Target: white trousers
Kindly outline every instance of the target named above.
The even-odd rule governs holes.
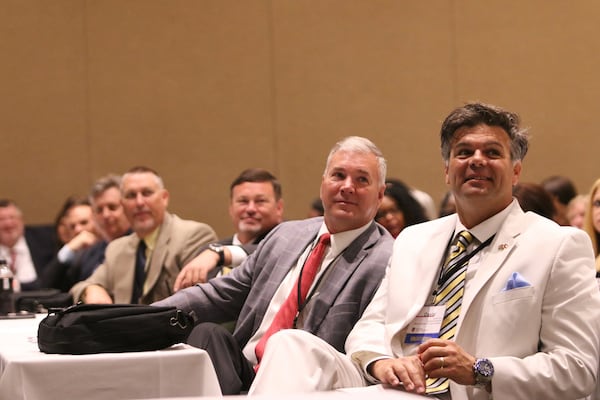
[[[289,329],[277,332],[269,338],[258,372],[249,391],[248,395],[269,394],[285,394],[316,391],[324,391],[342,388],[365,386],[366,384],[358,367],[351,361],[349,357],[339,352],[320,338],[305,331],[296,329]]]

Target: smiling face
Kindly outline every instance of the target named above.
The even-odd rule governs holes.
[[[276,199],[275,191],[271,182],[245,182],[233,187],[231,195],[231,200],[229,211],[231,217],[240,241],[244,244],[249,242],[258,236],[269,230],[282,221],[283,215],[283,199]]]
[[[21,211],[14,205],[11,204],[5,207],[0,207],[0,244],[9,247],[13,247],[21,236],[23,236],[24,230],[24,223]]]
[[[380,182],[377,157],[371,153],[340,150],[332,155],[323,177],[320,192],[325,212],[324,213],[325,222],[330,233],[336,233],[358,228],[373,220],[383,197],[385,187],[384,182]]]
[[[507,133],[500,127],[481,124],[472,127],[464,126],[456,130],[451,143],[450,158],[445,168],[446,182],[450,187],[454,195],[457,209],[465,226],[469,228],[494,215],[509,205],[512,200],[512,188],[518,181],[522,166],[521,161],[512,161],[510,150],[510,139]]]

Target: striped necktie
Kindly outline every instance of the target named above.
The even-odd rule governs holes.
[[[450,249],[450,253],[445,261],[442,271],[441,283],[434,300],[435,305],[441,304],[446,306],[444,317],[442,323],[439,337],[442,339],[451,340],[455,337],[457,321],[460,313],[466,273],[468,262],[467,255],[467,247],[473,242],[474,238],[471,233],[465,230],[456,235]],[[448,390],[449,382],[447,378],[428,378],[426,382],[427,386],[426,393],[431,394],[443,393]]]

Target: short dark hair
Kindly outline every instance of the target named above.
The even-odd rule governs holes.
[[[527,153],[529,138],[527,130],[519,127],[520,119],[517,114],[503,109],[497,106],[481,103],[467,103],[467,104],[452,111],[446,118],[442,124],[440,135],[441,141],[441,150],[443,161],[449,161],[452,142],[455,132],[462,127],[474,127],[480,124],[501,127],[508,135],[511,142],[511,159],[514,161],[523,159]]]
[[[526,182],[524,183],[519,183],[513,187],[513,194],[518,201],[521,207],[525,211],[531,211],[536,213],[549,219],[553,219],[555,217],[556,211],[551,195],[540,184]]]
[[[552,196],[556,197],[561,204],[567,205],[571,199],[577,195],[577,191],[574,184],[568,177],[555,175],[544,179],[541,184],[545,190],[549,192]]]
[[[232,196],[234,187],[246,182],[270,182],[273,188],[276,200],[280,200],[282,197],[282,189],[280,183],[275,176],[265,169],[259,168],[250,168],[241,172],[239,176],[234,179],[230,186],[230,196]]]
[[[4,199],[0,199],[0,208],[6,208],[12,206],[16,207],[18,209],[19,207],[13,200],[5,198]]]

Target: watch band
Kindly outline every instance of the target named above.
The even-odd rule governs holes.
[[[220,244],[216,243],[212,243],[208,245],[208,249],[218,254],[219,258],[218,262],[217,263],[217,267],[225,265],[225,261],[224,246]]]

